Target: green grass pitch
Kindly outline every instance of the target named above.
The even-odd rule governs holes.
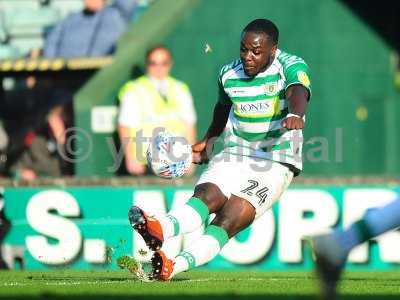
[[[90,300],[105,299],[116,299],[120,300],[135,299],[155,299],[164,300],[197,299],[219,299],[318,299],[318,284],[313,274],[305,272],[255,272],[251,271],[227,272],[193,271],[177,276],[172,282],[140,282],[132,278],[128,272],[120,271],[55,271],[39,272],[1,271],[0,276],[0,299],[86,299]],[[400,299],[400,272],[370,272],[364,273],[354,272],[346,274],[340,290],[342,295],[341,299]]]

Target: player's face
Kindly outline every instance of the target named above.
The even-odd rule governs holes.
[[[150,76],[160,80],[164,79],[169,75],[172,65],[172,60],[171,56],[167,50],[163,49],[156,49],[156,50],[152,52],[148,58],[147,65],[147,72]]]
[[[256,75],[261,72],[265,71],[272,61],[274,57],[277,46],[272,43],[268,38],[266,34],[260,33],[248,32],[244,32],[242,35],[240,49],[240,56],[244,69],[245,74],[252,77]]]
[[[85,0],[84,4],[86,9],[90,10],[91,11],[96,12],[104,8],[105,4],[105,0]]]

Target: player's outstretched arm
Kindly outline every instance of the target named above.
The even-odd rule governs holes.
[[[193,154],[193,162],[197,164],[207,163],[209,159],[209,155],[211,154],[215,140],[220,136],[224,129],[228,120],[229,114],[232,104],[224,104],[218,101],[214,108],[213,118],[211,123],[203,139],[196,143],[192,146]]]
[[[288,99],[289,107],[289,116],[282,121],[282,126],[287,129],[291,130],[296,129],[304,129],[304,121],[303,117],[305,114],[308,101],[309,97],[309,92],[304,86],[300,85],[293,85],[288,88],[286,92],[286,98]]]

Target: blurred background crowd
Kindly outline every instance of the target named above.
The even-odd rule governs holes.
[[[19,59],[34,60],[47,59],[52,60],[61,59],[74,59],[103,58],[115,54],[118,40],[130,24],[134,24],[152,3],[148,0],[117,0],[113,1],[101,0],[1,0],[0,5],[0,60]],[[2,77],[1,121],[0,138],[1,164],[1,175],[18,179],[33,180],[39,177],[57,177],[75,174],[73,160],[66,161],[60,154],[71,150],[75,145],[68,145],[68,128],[74,127],[73,96],[93,74],[93,70],[83,69],[78,73],[57,76],[28,73],[17,76]],[[159,45],[149,49],[146,55],[145,70],[136,72],[136,80],[131,80],[122,86],[118,96],[121,106],[119,121],[119,132],[121,140],[131,141],[135,138],[136,132],[142,129],[149,137],[153,128],[162,127],[185,137],[193,144],[196,134],[196,116],[189,87],[184,83],[170,76],[172,65],[172,54],[165,46]],[[142,155],[136,154],[136,143],[128,142],[127,147],[126,163],[122,167],[122,174],[129,174],[138,176],[149,174],[145,159],[145,145],[142,146]]]

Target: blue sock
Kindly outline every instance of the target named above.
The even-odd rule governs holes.
[[[374,209],[369,210],[364,218],[367,224],[371,234],[373,238],[374,237],[396,228],[400,226],[400,198],[395,200],[380,208]]]
[[[355,247],[370,239],[400,226],[400,198],[399,198],[382,207],[368,210],[364,218],[354,223],[347,230],[336,230],[333,234],[334,238],[336,239],[343,250],[348,253]]]

